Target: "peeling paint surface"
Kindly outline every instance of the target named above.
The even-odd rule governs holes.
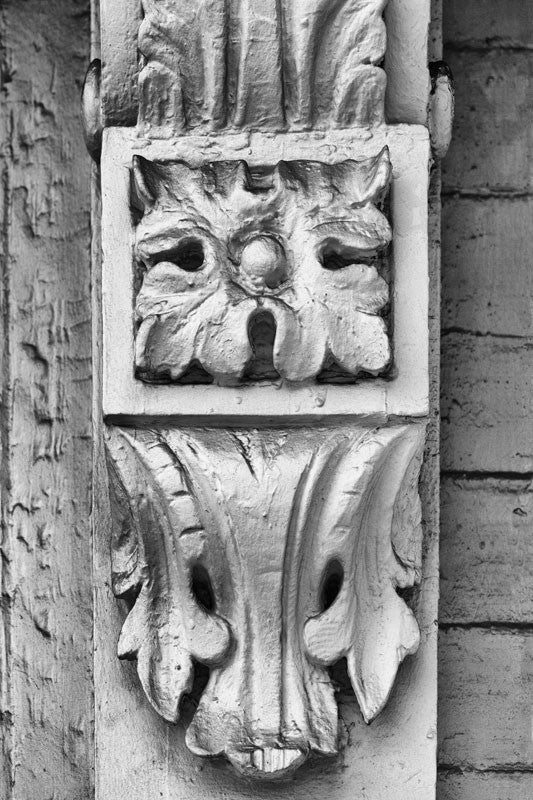
[[[89,49],[89,3],[84,0],[57,0],[2,4],[1,114],[2,196],[2,411],[1,442],[2,558],[1,725],[3,748],[0,795],[3,799],[86,800],[92,792],[92,611],[90,565],[91,404],[91,325],[89,291],[90,267],[90,166],[82,145],[78,98]]]

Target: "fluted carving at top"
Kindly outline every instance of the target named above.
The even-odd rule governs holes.
[[[141,55],[139,127],[144,135],[163,137],[196,129],[207,130],[258,128],[275,130],[338,127],[372,127],[384,123],[385,74],[379,65],[385,54],[386,32],[382,14],[387,0],[261,0],[261,4],[253,0],[143,0],[144,19],[139,32],[139,48]]]

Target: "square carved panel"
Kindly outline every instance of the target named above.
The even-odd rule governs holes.
[[[232,385],[261,380],[282,380],[295,384],[315,379],[327,382],[347,380],[352,376],[385,374],[392,362],[387,324],[381,313],[388,304],[389,288],[384,275],[392,228],[381,208],[389,187],[391,167],[387,148],[375,157],[361,161],[348,160],[331,165],[315,161],[284,161],[252,171],[245,161],[220,161],[193,168],[182,161],[155,162],[136,156],[133,162],[132,206],[141,215],[135,229],[134,265],[140,286],[135,303],[136,325],[135,376],[149,382],[213,383]]]
[[[154,415],[219,414],[288,416],[342,414],[384,417],[393,414],[423,415],[427,413],[427,197],[429,149],[425,128],[398,126],[359,140],[352,132],[265,134],[259,133],[193,136],[172,140],[139,140],[124,128],[107,131],[103,154],[103,208],[104,412],[110,415]]]

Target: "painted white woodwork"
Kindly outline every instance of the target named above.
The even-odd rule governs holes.
[[[101,105],[104,127],[133,124],[136,120],[138,100],[138,32],[142,17],[140,0],[99,0],[98,7],[100,19],[100,47],[102,59],[102,86]]]
[[[273,796],[267,780],[278,779],[279,796],[310,797],[429,800],[435,795],[435,590],[432,557],[425,560],[419,483],[430,404],[428,195],[431,160],[427,117],[429,78],[426,66],[429,2],[391,0],[384,23],[385,0],[191,0],[146,0],[136,5],[104,0],[102,11],[102,320],[101,405],[109,490],[101,500],[96,547],[97,586],[96,625],[97,696],[97,800],[166,796],[189,800]],[[116,662],[118,657],[136,662],[136,672]],[[132,33],[139,49],[132,58]]]
[[[428,412],[428,253],[427,206],[429,160],[429,139],[427,129],[420,126],[389,126],[359,140],[348,130],[317,133],[264,134],[259,132],[205,137],[191,135],[170,141],[138,139],[134,129],[106,129],[102,157],[102,191],[104,342],[104,413],[110,416],[138,414],[186,417],[195,414],[233,414],[237,416],[288,416],[333,414],[375,416],[384,420],[389,416],[425,416]],[[137,231],[131,211],[131,189],[134,154],[152,162],[182,161],[194,168],[217,161],[244,159],[251,168],[287,161],[314,160],[329,164],[375,157],[387,146],[392,164],[390,216],[392,230],[391,271],[394,277],[390,291],[394,320],[392,331],[392,369],[386,377],[338,385],[309,381],[305,383],[277,381],[242,385],[232,389],[215,385],[190,385],[155,384],[150,386],[135,377],[135,321],[136,285],[132,248]],[[310,335],[319,336],[310,323]]]
[[[384,65],[387,75],[386,108],[386,118],[389,123],[427,124],[428,98],[430,90],[430,77],[428,69],[428,33],[431,20],[432,3],[427,0],[390,0],[385,5],[384,15],[387,27],[387,47]]]
[[[386,76],[379,64],[385,55],[386,33],[382,13],[385,0],[348,0],[333,3],[329,0],[311,0],[279,3],[275,0],[227,2],[208,2],[201,0],[179,3],[169,0],[142,0],[143,16],[139,38],[141,69],[139,77],[139,125],[142,133],[165,137],[188,129],[257,128],[266,129],[324,127],[373,127],[383,123]]]
[[[211,667],[210,677],[186,736],[189,748],[200,756],[225,754],[239,771],[251,776],[278,777],[305,761],[310,754],[334,755],[338,749],[338,717],[333,684],[326,668],[345,658],[350,679],[365,721],[370,723],[387,704],[399,663],[419,647],[419,629],[413,614],[395,590],[410,587],[420,578],[422,537],[417,483],[424,440],[425,424],[381,427],[341,426],[280,430],[109,428],[107,440],[112,488],[114,587],[116,594],[137,597],[121,632],[118,648],[121,658],[136,658],[141,685],[155,709],[169,722],[178,722],[183,694],[193,690],[193,660]]]
[[[378,100],[368,112],[380,114],[384,94],[386,119],[391,123],[426,124],[430,79],[428,69],[428,31],[431,19],[431,0],[362,0],[349,3],[300,0],[296,3],[278,3],[285,16],[287,5],[293,23],[299,13],[304,34],[309,7],[320,11],[314,30],[315,40],[320,38],[320,28],[326,11],[326,26],[338,37],[344,35],[343,26],[348,22],[343,44],[349,68],[366,58],[369,65],[379,64],[384,51],[383,68],[387,82],[377,78]],[[160,48],[162,61],[176,71],[176,35],[163,29],[176,24],[176,18],[190,26],[193,16],[188,9],[196,9],[201,19],[199,27],[206,37],[201,46],[197,37],[187,38],[189,48],[199,53],[203,62],[202,51],[206,41],[211,44],[212,52],[217,53],[212,21],[206,22],[205,15],[214,15],[213,8],[243,8],[242,17],[247,21],[240,23],[235,12],[232,41],[233,60],[244,64],[250,73],[260,68],[262,87],[268,93],[269,81],[275,80],[278,107],[281,94],[280,71],[264,42],[269,33],[275,52],[279,53],[273,33],[278,28],[266,19],[258,21],[258,10],[272,14],[277,5],[272,1],[259,3],[246,2],[242,4],[236,0],[215,3],[202,0],[186,3],[175,3],[170,0],[144,0],[150,18],[157,17],[166,47]],[[142,65],[138,57],[138,31],[143,19],[143,9],[140,0],[100,0],[102,66],[104,91],[102,99],[105,126],[132,125],[139,111],[138,81]],[[239,36],[243,38],[254,37],[255,49],[261,47],[261,57],[250,64],[250,48],[244,53],[235,49],[240,47]],[[372,20],[372,31],[356,26],[346,16],[346,10],[360,23],[361,17]],[[215,60],[205,59],[206,79],[214,85]],[[329,55],[333,49],[332,62],[337,63],[338,40],[329,38]],[[293,53],[286,47],[286,60],[296,62],[298,50]],[[379,17],[383,11],[386,24],[386,38]],[[258,128],[268,119],[268,115],[258,119]],[[254,101],[262,102],[262,93],[253,95]],[[147,36],[147,46],[151,38],[157,43],[157,35]],[[175,128],[176,122],[168,117],[170,126]],[[188,46],[178,41],[178,47],[184,49]],[[361,44],[366,45],[366,52],[361,52]],[[167,12],[167,17],[160,12],[161,7]],[[300,86],[304,79],[296,76]],[[352,124],[358,125],[357,114]],[[190,59],[190,50],[183,55]],[[219,55],[219,63],[226,62]]]
[[[317,378],[332,361],[349,375],[383,373],[390,363],[391,354],[386,322],[379,313],[388,302],[388,284],[379,272],[380,258],[391,242],[391,229],[385,214],[379,208],[389,187],[391,168],[388,150],[361,162],[350,160],[327,165],[316,161],[285,161],[253,173],[245,161],[219,161],[192,168],[182,161],[154,162],[135,156],[133,162],[135,204],[142,215],[135,228],[134,262],[141,275],[135,308],[137,325],[135,355],[136,377],[148,381],[179,380],[194,360],[221,386],[244,382],[246,367],[255,356],[250,329],[258,315],[269,316],[274,327],[273,366],[281,379],[295,384]]]

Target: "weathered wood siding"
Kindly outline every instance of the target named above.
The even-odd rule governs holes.
[[[439,800],[525,800],[533,796],[533,749],[531,727],[533,700],[533,355],[533,279],[531,239],[533,220],[533,7],[522,0],[447,0],[444,5],[445,56],[455,74],[457,90],[456,124],[453,144],[443,168],[442,403],[442,456],[439,757],[440,761]]]
[[[4,800],[86,800],[91,797],[92,725],[92,603],[90,521],[91,453],[90,195],[90,164],[83,145],[79,114],[79,94],[89,54],[89,0],[4,0],[1,12],[1,138],[2,209],[1,218],[2,298],[1,515],[2,535],[1,709],[2,764],[0,770],[0,797]]]

